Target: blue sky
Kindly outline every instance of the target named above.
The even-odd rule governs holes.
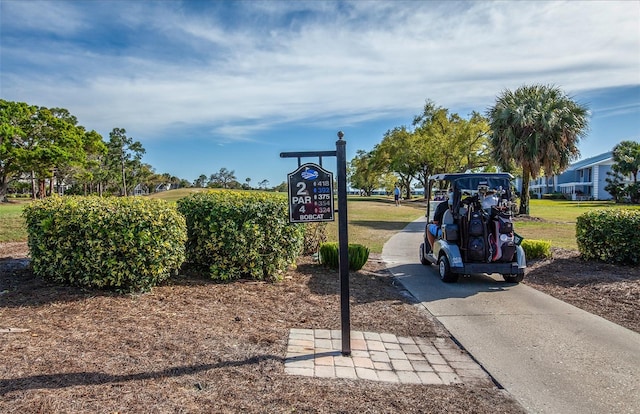
[[[224,167],[234,171],[239,182],[251,177],[252,186],[265,179],[273,186],[286,180],[286,175],[297,167],[296,160],[278,158],[281,151],[335,150],[336,132],[344,130],[349,160],[358,149],[371,150],[389,129],[410,124],[428,99],[465,117],[473,110],[484,113],[502,91],[533,83],[554,84],[591,109],[590,134],[579,144],[583,159],[609,150],[622,139],[640,140],[640,1],[533,1],[440,2],[436,1],[170,1],[80,0],[68,1],[0,0],[0,98],[42,106],[67,108],[88,129],[96,129],[106,140],[112,128],[126,128],[128,136],[140,141],[147,150],[144,160],[161,173],[166,172],[192,181],[202,173],[208,176]],[[334,170],[334,160],[326,160],[324,166]]]

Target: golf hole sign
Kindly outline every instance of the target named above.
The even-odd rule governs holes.
[[[319,165],[311,163],[306,163],[294,171],[288,174],[289,219],[290,223],[320,222],[325,221],[334,221],[333,173],[325,170]]]

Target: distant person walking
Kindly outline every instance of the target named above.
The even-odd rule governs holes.
[[[395,185],[394,192],[394,198],[396,207],[398,207],[400,204],[400,190],[398,186],[399,185]]]

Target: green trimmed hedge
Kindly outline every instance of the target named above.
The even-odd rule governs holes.
[[[368,260],[369,254],[369,250],[366,246],[359,244],[348,244],[348,253],[349,269],[353,271],[358,271],[365,265]],[[339,244],[336,242],[321,243],[319,251],[320,262],[325,265],[333,269],[339,269]]]
[[[32,267],[36,275],[55,282],[85,287],[113,289],[120,292],[135,292],[149,290],[178,271],[185,258],[186,225],[184,219],[174,207],[164,201],[138,198],[104,198],[71,196],[59,197],[55,196],[26,205],[23,214],[26,221]]]
[[[593,210],[578,216],[576,224],[576,237],[579,250],[583,259],[588,260],[597,260],[610,263],[638,265],[640,261],[640,210]]]
[[[527,260],[550,258],[552,257],[551,246],[551,242],[542,240],[534,240],[524,239],[521,244],[521,246],[525,252],[525,256]]]
[[[250,278],[260,280],[281,280],[283,271],[293,262],[300,253],[303,246],[304,226],[289,224],[287,198],[280,194],[220,190],[193,194],[177,201],[178,209],[186,218],[188,238],[186,249],[187,263],[207,272],[212,279],[231,280],[242,278]]]
[[[567,199],[566,195],[562,193],[555,192],[553,193],[547,193],[542,195],[542,199],[549,200],[565,200]]]

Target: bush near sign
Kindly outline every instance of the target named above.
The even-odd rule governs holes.
[[[318,222],[327,221],[334,221],[333,174],[316,164],[310,163],[306,163],[294,171],[288,174],[289,220],[292,223]]]

